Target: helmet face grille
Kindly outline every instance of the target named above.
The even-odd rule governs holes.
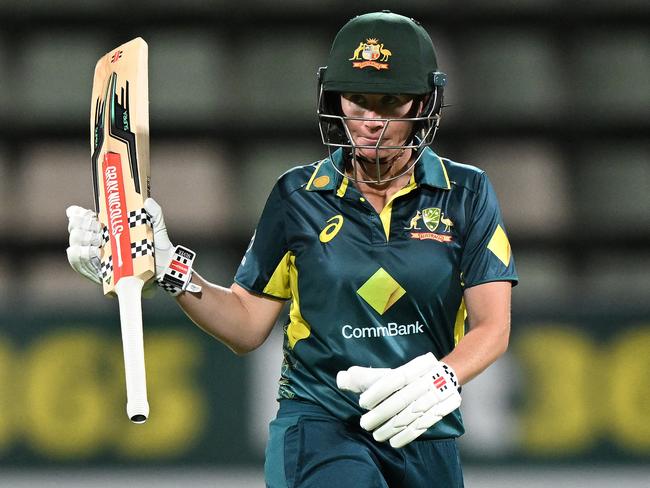
[[[353,175],[345,174],[334,165],[337,172],[355,181],[366,183],[382,183],[398,178],[409,171],[417,162],[423,153],[422,149],[432,143],[438,128],[440,120],[440,108],[442,104],[442,88],[436,88],[428,99],[422,111],[414,117],[396,118],[377,118],[349,117],[342,114],[339,101],[338,108],[333,98],[339,99],[340,94],[328,93],[323,90],[321,85],[317,115],[322,142],[328,149],[330,161],[333,161],[332,154],[335,149],[343,148],[346,165],[353,169]],[[396,149],[405,150],[409,148],[418,154],[407,167],[398,174],[385,178],[381,174],[379,155],[375,160],[376,168],[376,178],[370,179],[359,179],[356,174],[357,162],[358,149],[373,149],[377,150]],[[355,143],[348,129],[347,122],[352,120],[379,121],[385,124],[376,145],[360,145]],[[403,145],[397,146],[382,145],[383,136],[390,124],[398,121],[402,122],[407,121],[414,122],[414,129],[411,135]]]

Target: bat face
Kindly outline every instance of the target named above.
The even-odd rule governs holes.
[[[95,69],[91,110],[91,145],[93,184],[96,211],[103,230],[103,241],[101,266],[104,294],[115,294],[114,288],[122,277],[137,276],[146,282],[155,275],[153,235],[152,225],[143,207],[144,200],[148,198],[150,190],[149,159],[147,54],[147,44],[138,37],[108,53],[99,60]]]

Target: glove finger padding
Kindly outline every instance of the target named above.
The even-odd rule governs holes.
[[[100,272],[100,248],[102,244],[101,231],[101,227],[97,219],[95,212],[78,206],[71,206],[66,209],[66,214],[68,218],[69,246],[66,251],[69,263],[73,269],[86,278],[98,284],[101,284]]]
[[[165,223],[161,206],[152,198],[147,198],[144,203],[145,210],[150,216],[152,220],[154,233],[155,258],[156,266],[156,278],[160,279],[172,260],[173,252],[174,247],[169,239]]]
[[[155,253],[156,275],[156,281],[159,285],[173,296],[177,296],[185,290],[195,293],[201,292],[201,286],[191,282],[192,274],[192,265],[196,256],[195,252],[183,246],[173,246],[168,236],[161,206],[153,198],[147,198],[144,203],[145,210],[151,218],[153,224]]]
[[[445,416],[460,407],[461,401],[460,393],[456,392],[456,394],[436,404],[417,418],[409,425],[391,437],[390,436],[390,445],[395,448],[400,448],[413,441]]]
[[[92,246],[69,246],[66,251],[69,263],[73,269],[83,276],[96,283],[101,285],[100,270],[100,265],[99,248]]]
[[[396,392],[374,408],[362,416],[360,420],[361,427],[368,431],[372,431],[393,417],[397,415],[414,402],[428,392],[431,388],[431,378],[426,376],[417,379]]]
[[[402,411],[390,419],[384,424],[373,432],[373,437],[379,441],[384,441],[392,437],[419,418],[439,401],[438,396],[432,391],[428,391],[422,396],[410,404]]]
[[[361,407],[368,410],[373,408],[382,401],[392,394],[428,372],[439,362],[431,352],[417,357],[405,364],[393,370],[384,377],[376,382],[371,386],[360,396],[359,403]]]
[[[99,248],[102,244],[102,238],[100,233],[92,230],[86,230],[79,228],[73,228],[70,230],[69,241],[70,246],[93,246]]]
[[[101,228],[96,213],[91,210],[74,205],[69,207],[65,210],[69,221],[68,230],[70,232],[74,229],[88,230],[99,233]]]
[[[345,390],[357,393],[361,393],[365,391],[377,381],[387,375],[392,370],[389,368],[373,368],[367,367],[353,366],[346,370],[339,371],[336,378],[338,389]]]
[[[422,416],[422,412],[414,412],[410,405],[398,415],[391,419],[373,432],[373,438],[380,442],[386,441],[405,429],[410,424]]]
[[[161,247],[173,247],[168,236],[163,214],[161,206],[152,198],[147,198],[144,203],[145,211],[152,217],[153,229],[158,241],[157,244]]]

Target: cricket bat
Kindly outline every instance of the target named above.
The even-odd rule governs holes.
[[[100,58],[95,67],[92,93],[90,125],[92,172],[95,208],[102,228],[103,243],[101,258],[101,273],[104,294],[118,297],[124,358],[127,396],[127,415],[134,423],[144,423],[149,415],[147,396],[143,338],[141,297],[143,285],[155,276],[154,248],[152,224],[143,205],[150,192],[148,89],[148,75],[147,71],[148,47],[144,39],[136,38],[114,49]]]

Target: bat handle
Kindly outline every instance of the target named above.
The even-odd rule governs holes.
[[[118,295],[125,369],[127,396],[127,414],[130,420],[136,423],[144,423],[149,415],[149,405],[147,399],[142,320],[142,312],[141,295],[144,282],[140,278],[133,276],[127,276],[122,278],[115,284],[115,290]]]

